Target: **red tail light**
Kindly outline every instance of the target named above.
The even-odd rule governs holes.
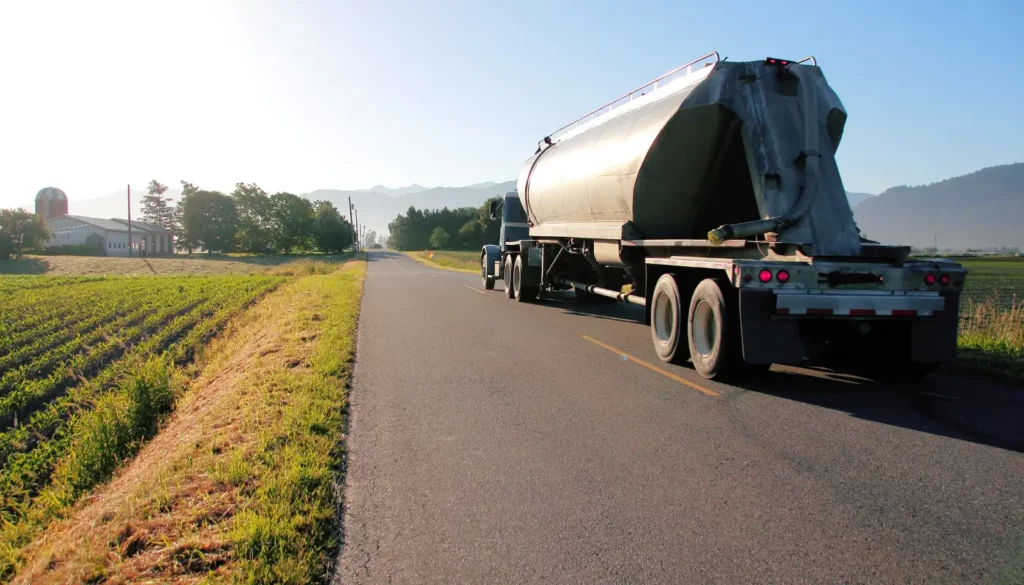
[[[935,274],[929,273],[925,276],[925,283],[930,286],[935,284],[936,280]]]
[[[950,278],[948,274],[942,274],[940,278],[940,283],[945,286],[949,284],[950,280]]]
[[[785,283],[789,281],[790,277],[788,271],[784,270],[780,270],[776,276],[777,280],[781,283]]]
[[[759,280],[763,283],[769,283],[772,278],[772,273],[766,269],[762,269],[759,273]]]

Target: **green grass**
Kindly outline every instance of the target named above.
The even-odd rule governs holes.
[[[414,251],[406,253],[413,259],[429,265],[456,271],[476,273],[480,274],[480,251]]]
[[[999,257],[983,258],[974,257],[970,258],[951,258],[969,270],[963,297],[964,301],[982,302],[991,300],[997,305],[1004,308],[1009,307],[1016,300],[1018,304],[1024,301],[1024,257]]]
[[[969,270],[961,303],[960,332],[958,342],[959,350],[956,365],[959,369],[977,372],[1016,383],[1024,383],[1024,257],[953,258]]]
[[[366,263],[353,262],[324,274],[320,265],[307,275],[294,278],[231,321],[224,333],[206,345],[200,364],[178,365],[172,360],[135,369],[75,424],[70,448],[53,475],[48,501],[63,502],[66,494],[92,494],[87,500],[53,515],[44,539],[37,539],[23,551],[21,579],[32,582],[133,581],[141,576],[159,583],[188,576],[212,583],[319,583],[338,549],[337,486],[341,485],[345,400]],[[96,488],[118,470],[109,484]]]
[[[235,314],[284,281],[283,277],[249,276],[126,278],[18,276],[0,278],[0,361],[3,365],[0,387],[0,580],[9,577],[22,562],[22,548],[50,522],[62,516],[80,497],[105,480],[140,448],[173,403],[166,369],[186,366]]]

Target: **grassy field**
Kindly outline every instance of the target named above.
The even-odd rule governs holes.
[[[42,274],[58,276],[107,275],[134,276],[175,275],[268,274],[286,272],[298,265],[319,262],[333,263],[343,261],[348,255],[262,256],[239,254],[212,255],[198,254],[190,256],[181,254],[171,257],[137,258],[61,256],[39,256],[27,255],[20,259],[0,260],[0,274]]]
[[[116,575],[121,581],[139,575],[132,566],[149,563],[145,574],[160,581],[213,571],[227,580],[305,582],[321,572],[334,542],[335,480],[340,459],[341,409],[365,263],[339,264],[343,257],[310,259],[215,261],[218,270],[244,270],[242,275],[186,276],[196,259],[166,259],[179,264],[178,276],[0,276],[0,583],[25,570],[17,582],[96,582]],[[111,496],[102,517],[121,518],[109,539],[95,539],[97,524],[74,528],[74,522],[137,465],[150,466],[132,485],[151,482],[128,501]],[[201,500],[181,500],[183,520],[194,532],[187,536],[181,525],[163,535],[155,524],[140,532],[132,528],[161,517],[161,523],[174,517],[175,488],[165,483],[170,474],[182,482],[203,482]],[[88,258],[111,263],[98,272],[107,275],[129,259]],[[61,550],[59,536],[87,540]],[[185,459],[167,459],[172,447],[189,451]],[[54,257],[68,270],[81,258]],[[151,509],[138,508],[142,496],[153,497]],[[231,499],[233,509],[225,512],[218,497]],[[247,274],[250,266],[262,266],[264,274]],[[195,524],[197,512],[212,518]],[[151,451],[149,464],[136,453]]]
[[[1017,383],[1024,383],[1024,257],[1000,257],[996,258],[955,258],[969,270],[961,305],[960,334],[958,344],[960,348],[957,365],[961,369],[980,372]]]
[[[407,253],[410,257],[420,262],[425,263],[452,270],[475,273],[480,274],[480,251],[416,251]]]

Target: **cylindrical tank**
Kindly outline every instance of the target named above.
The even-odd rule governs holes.
[[[766,61],[718,62],[665,83],[641,96],[631,95],[617,107],[569,131],[551,136],[551,146],[542,143],[537,153],[525,162],[516,189],[529,217],[531,236],[607,239],[705,239],[708,231],[721,225],[781,216],[791,209],[810,186],[803,169],[806,156],[821,156],[808,211],[778,234],[779,240],[812,245],[816,254],[849,255],[859,254],[859,237],[834,158],[846,119],[842,105],[817,66]],[[812,140],[806,138],[804,112],[808,94],[814,98]],[[787,72],[787,67],[802,67],[799,77]],[[812,91],[798,91],[800,83],[813,84]]]

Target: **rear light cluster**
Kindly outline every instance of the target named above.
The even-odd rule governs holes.
[[[924,278],[925,285],[931,286],[935,285],[937,281],[944,286],[949,285],[951,281],[949,274],[942,274],[938,277],[933,273],[927,273]]]
[[[774,274],[774,278],[780,283],[784,284],[790,280],[790,275],[788,271],[783,269]],[[772,272],[767,269],[762,269],[758,275],[760,282],[764,283],[768,283],[772,280],[773,276]]]

